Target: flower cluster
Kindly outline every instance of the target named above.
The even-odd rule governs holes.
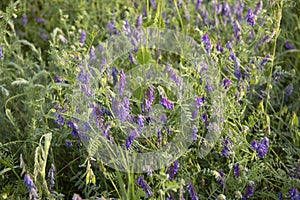
[[[167,172],[169,175],[169,180],[173,180],[176,173],[178,172],[180,164],[177,159],[175,162],[174,160],[174,163],[168,168]]]
[[[26,174],[24,177],[24,184],[27,188],[28,191],[30,195],[30,199],[33,200],[37,200],[39,198],[38,195],[38,191],[36,186],[31,178],[29,174]]]
[[[260,143],[255,140],[252,142],[251,146],[252,146],[254,150],[256,150],[257,153],[259,158],[264,158],[268,152],[269,148],[269,139],[265,137],[265,138],[262,139],[261,143]]]
[[[188,189],[190,196],[192,200],[199,200],[199,198],[191,181],[188,185]]]
[[[254,186],[255,186],[254,182],[251,181],[249,185],[248,186],[247,185],[246,192],[243,196],[243,200],[246,200],[250,197],[254,195]]]
[[[143,189],[148,196],[148,197],[152,197],[152,193],[151,188],[141,176],[138,177],[138,182],[139,186]]]
[[[131,147],[133,142],[135,138],[139,137],[139,135],[137,131],[135,130],[133,130],[129,135],[127,139],[126,140],[126,148],[127,150],[131,148],[129,147]]]
[[[225,157],[229,157],[230,153],[231,149],[232,151],[232,146],[233,144],[228,136],[222,143],[223,148],[222,153],[223,156]]]
[[[50,169],[49,170],[48,174],[48,178],[50,178],[50,189],[52,189],[54,187],[55,183],[55,168],[54,164],[52,164]]]
[[[174,109],[174,103],[169,100],[168,100],[166,96],[163,96],[161,100],[160,99],[160,103],[167,109],[172,110]]]

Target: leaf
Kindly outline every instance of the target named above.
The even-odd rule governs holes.
[[[293,114],[292,121],[292,125],[296,126],[297,128],[299,125],[299,123],[298,118],[295,112]]]
[[[137,54],[137,60],[140,65],[144,65],[150,63],[150,62],[152,59],[151,53],[149,49],[141,48],[140,48]]]

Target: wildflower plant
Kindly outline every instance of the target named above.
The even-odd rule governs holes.
[[[299,116],[300,81],[299,58],[299,5],[296,0],[260,1],[204,1],[200,0],[90,1],[82,0],[81,1],[0,1],[0,106],[0,199],[201,199],[299,199],[300,172],[299,149],[300,145]]]

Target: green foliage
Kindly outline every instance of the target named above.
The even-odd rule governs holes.
[[[37,187],[40,199],[70,199],[75,193],[87,199],[108,198],[131,199],[165,199],[173,193],[176,199],[183,197],[190,200],[188,185],[191,181],[201,199],[219,199],[224,195],[229,199],[240,199],[246,192],[246,188],[254,181],[255,189],[252,199],[276,199],[280,191],[286,199],[290,199],[289,192],[293,186],[300,189],[300,133],[299,121],[300,115],[300,30],[299,4],[294,1],[263,1],[263,8],[256,18],[256,24],[253,28],[244,19],[249,8],[254,9],[258,1],[245,1],[245,8],[239,21],[241,41],[237,41],[234,34],[234,25],[220,14],[212,13],[214,1],[203,1],[201,10],[195,10],[196,5],[187,0],[182,2],[176,0],[172,1],[156,0],[157,8],[153,8],[150,1],[111,1],[107,0],[95,1],[76,0],[34,1],[0,1],[0,44],[3,53],[0,62],[0,199],[23,199],[29,196],[27,189],[23,182],[24,174],[28,173]],[[114,29],[110,30],[111,21],[115,23],[115,30],[122,33],[127,20],[130,25],[136,26],[137,16],[142,16],[143,27],[172,28],[193,38],[201,45],[203,34],[208,34],[213,47],[209,56],[215,61],[221,78],[229,78],[233,82],[226,91],[224,114],[224,125],[220,139],[209,154],[201,160],[198,156],[201,146],[201,140],[195,141],[186,153],[178,159],[180,166],[174,180],[169,180],[168,167],[153,171],[153,175],[126,173],[107,167],[99,160],[95,159],[97,150],[102,143],[95,141],[86,148],[83,141],[71,134],[73,129],[66,122],[73,121],[72,114],[75,110],[71,102],[74,88],[78,85],[78,76],[82,66],[99,43],[114,35]],[[198,96],[207,95],[202,74],[183,58],[163,51],[159,57],[157,50],[151,49],[146,46],[140,48],[133,56],[138,65],[155,66],[159,64],[172,63],[177,74],[184,74]],[[117,93],[112,86],[114,81],[110,71],[113,67],[128,70],[136,66],[124,55],[102,73],[96,98],[100,106],[112,111],[111,100]],[[271,143],[266,158],[261,159],[251,145],[254,140],[259,141],[266,136]],[[123,143],[127,136],[118,121],[111,120],[111,131],[117,143]],[[134,115],[140,112],[146,88],[139,87],[132,97]],[[146,140],[135,141],[133,147],[139,150],[159,149],[158,138],[152,141]],[[230,40],[239,63],[242,79],[237,79],[235,61],[230,58],[232,52],[225,46]],[[152,190],[153,196],[149,198],[136,180],[139,176],[143,177]],[[228,157],[222,156],[223,142],[228,139],[233,143]],[[171,129],[164,128],[161,133],[165,136],[160,145],[164,145],[175,136],[168,133]],[[50,187],[51,178],[47,175],[52,163],[56,167],[54,187]],[[158,86],[156,92],[167,95],[176,103],[176,98],[166,88]],[[201,121],[197,124],[199,133],[205,136],[206,130],[205,123]],[[198,111],[203,114],[207,108],[211,113],[209,102],[214,99],[207,98],[208,103]],[[176,120],[169,123],[175,134],[179,132]],[[234,177],[234,166],[238,163],[240,167],[240,177]],[[65,120],[59,127],[56,122],[61,115]],[[227,1],[230,6],[238,5],[239,1]],[[217,50],[218,43],[224,48],[223,53]],[[85,43],[81,42],[83,32],[86,33]],[[290,49],[286,46],[286,41],[295,48]],[[27,24],[23,24],[23,16],[27,17]],[[45,23],[39,22],[36,18],[44,19]],[[220,179],[224,182],[225,188],[220,185]],[[268,42],[262,42],[266,37],[270,37]],[[160,95],[156,94],[155,101],[159,100]],[[220,173],[219,169],[223,169],[224,177]],[[107,121],[114,117],[105,116]]]

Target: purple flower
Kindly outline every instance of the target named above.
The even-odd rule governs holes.
[[[256,150],[257,153],[259,158],[264,158],[268,152],[269,148],[269,142],[268,137],[267,139],[266,137],[262,139],[261,143],[260,143],[255,140],[252,142],[251,146],[252,146],[254,150]]]
[[[226,78],[223,80],[223,85],[225,89],[228,89],[232,83],[232,81],[230,79]]]
[[[227,137],[222,143],[223,148],[222,153],[223,156],[227,158],[231,155],[229,154],[232,149],[232,143],[229,137]]]
[[[170,181],[174,179],[175,174],[177,173],[179,169],[180,164],[177,160],[175,161],[174,162],[168,169],[167,172],[169,175],[169,179]]]
[[[166,69],[166,71],[169,75],[171,79],[175,82],[178,87],[182,86],[181,85],[181,81],[182,81],[181,79],[172,68],[168,65],[167,65],[165,69]]]
[[[173,110],[174,108],[174,103],[170,101],[165,97],[161,97],[163,98],[160,100],[160,102],[166,109]]]
[[[198,130],[197,126],[193,125],[192,130],[192,135],[193,141],[196,141],[198,138]]]
[[[270,60],[268,59],[272,57],[268,54],[265,58],[264,57],[260,65],[260,66],[264,66],[265,64],[266,63]]]
[[[290,96],[292,94],[293,90],[293,86],[294,85],[290,84],[286,87],[285,93],[286,97]]]
[[[114,67],[112,70],[113,84],[114,87],[118,81],[117,74],[118,76],[118,70]]]
[[[147,91],[146,90],[146,95],[145,95],[146,97],[144,101],[145,107],[146,105],[146,110],[148,111],[151,107],[154,100],[154,86],[150,85]]]
[[[119,32],[116,27],[116,25],[114,21],[113,21],[108,24],[108,28],[110,33],[110,35],[115,34],[117,34],[115,35],[119,34]]]
[[[68,43],[67,39],[62,35],[59,35],[59,39],[64,43]]]
[[[164,113],[163,113],[160,118],[160,120],[164,123],[168,122],[167,121],[167,115]]]
[[[61,78],[57,76],[54,77],[54,82],[59,83],[63,82],[65,81]]]
[[[157,9],[157,6],[155,0],[150,0],[150,2],[153,8],[156,9]]]
[[[192,200],[199,200],[199,198],[196,192],[194,187],[191,182],[188,184],[188,189],[190,196]]]
[[[218,51],[222,53],[224,52],[224,51],[223,47],[219,44],[218,43],[216,47],[217,51]]]
[[[205,101],[205,97],[203,94],[202,98],[198,97],[196,97],[196,107],[198,108],[202,107]]]
[[[73,146],[72,142],[71,142],[68,140],[66,140],[66,146],[67,148],[71,148]]]
[[[126,140],[126,149],[129,150],[127,149],[131,148],[133,142],[135,138],[139,137],[139,135],[137,131],[135,130],[133,130],[129,135],[127,139]]]
[[[39,23],[45,24],[46,22],[44,19],[37,17],[36,16],[35,21]]]
[[[242,74],[240,70],[239,69],[235,69],[234,72],[235,77],[238,79],[239,82],[242,77]]]
[[[138,64],[135,59],[131,53],[129,53],[129,58],[132,63],[137,66]]]
[[[252,183],[252,184],[247,186],[246,190],[246,194],[243,195],[243,200],[246,200],[250,197],[254,195],[254,183]]]
[[[290,195],[290,199],[293,200],[300,200],[300,196],[298,191],[297,188],[294,187],[289,191]]]
[[[254,15],[258,15],[261,11],[263,6],[263,2],[261,1],[257,3],[254,13]]]
[[[95,54],[95,50],[94,46],[91,46],[89,54],[89,59],[92,60],[96,60],[97,59]]]
[[[240,41],[241,41],[241,28],[237,20],[235,20],[233,25],[234,29],[234,34],[237,40]]]
[[[55,170],[56,172],[54,164],[52,164],[50,169],[49,170],[48,174],[48,178],[50,178],[50,190],[54,187],[55,183]]]
[[[202,43],[203,41],[206,50],[208,54],[209,54],[212,48],[210,40],[207,34],[205,34],[202,38]]]
[[[85,30],[82,30],[81,33],[81,39],[80,40],[81,44],[85,44],[86,38],[86,34]]]
[[[3,57],[3,52],[1,44],[0,46],[0,59],[4,58]]]
[[[206,123],[207,121],[207,114],[205,113],[203,113],[201,117],[202,121]]]
[[[30,194],[31,199],[33,200],[37,200],[39,197],[38,198],[38,193],[37,193],[38,191],[36,186],[31,178],[29,174],[26,174],[24,177],[24,184],[27,188],[27,189]]]
[[[197,0],[196,6],[196,10],[199,10],[201,6],[202,2],[202,0]]]
[[[74,194],[72,198],[72,200],[81,200],[83,199],[79,196],[81,195],[75,194]]]
[[[231,42],[227,42],[226,45],[226,47],[230,50],[232,50],[232,46]]]
[[[26,15],[23,15],[22,19],[22,23],[25,27],[26,24],[27,26],[28,20]]]
[[[110,137],[109,136],[109,132],[111,128],[112,127],[108,124],[110,123],[106,124],[103,132],[104,138],[105,136],[108,140]]]
[[[138,121],[139,129],[141,132],[144,126],[144,119],[145,119],[143,115],[138,115]]]
[[[49,38],[47,34],[46,34],[44,30],[40,29],[42,30],[39,31],[41,36],[44,40],[49,40]]]
[[[241,175],[240,174],[239,164],[237,163],[234,167],[234,177],[237,178]]]
[[[67,126],[68,124],[68,127],[72,128],[72,133],[71,131],[72,136],[77,137],[75,138],[79,138],[78,129],[78,127],[76,123],[71,121],[68,121]]]
[[[291,50],[296,48],[288,42],[286,42],[285,45],[286,49]]]
[[[138,184],[145,192],[148,196],[148,197],[152,197],[152,195],[151,188],[141,176],[139,176],[138,179]]]
[[[142,15],[139,15],[137,19],[137,28],[141,28],[142,26],[143,20],[142,19]]]
[[[219,176],[217,180],[220,184],[221,187],[224,188],[225,188],[225,183],[224,182],[225,176],[222,169],[220,169],[219,172]]]
[[[246,16],[246,20],[249,25],[254,26],[255,24],[255,16],[250,8],[249,10],[248,8],[248,14]]]
[[[125,122],[128,116],[129,116],[130,110],[130,103],[129,99],[125,97],[122,102],[119,106],[119,113],[118,118],[123,122]]]
[[[279,192],[278,195],[279,200],[283,200],[283,196],[282,192]]]
[[[126,82],[126,76],[123,70],[123,68],[120,73],[120,83],[119,92],[120,96],[122,96],[125,88]]]

